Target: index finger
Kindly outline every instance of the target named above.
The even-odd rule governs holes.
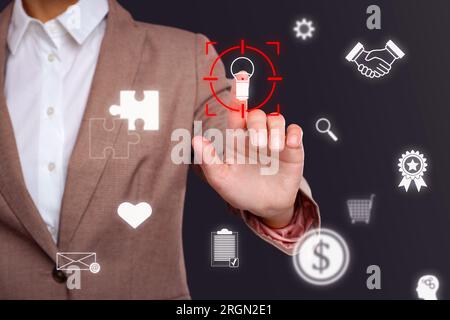
[[[237,73],[236,72],[235,77],[232,81],[231,98],[231,107],[237,111],[228,110],[228,128],[235,129],[244,129],[246,126],[246,122],[248,102],[248,90],[250,83],[250,79],[248,73],[245,71],[241,71]]]

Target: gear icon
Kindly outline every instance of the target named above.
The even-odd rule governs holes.
[[[302,38],[302,40],[306,40],[308,38],[312,38],[313,36],[313,31],[314,33],[315,29],[313,26],[313,22],[309,21],[304,18],[300,21],[296,21],[296,25],[293,29],[296,33],[296,37],[298,38]]]

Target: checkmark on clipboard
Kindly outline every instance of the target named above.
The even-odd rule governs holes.
[[[235,257],[237,258],[230,258],[229,261],[229,267],[231,268],[235,268],[239,267],[239,258]]]
[[[211,267],[224,267],[235,268],[239,267],[238,248],[238,233],[231,231],[227,229],[222,229],[216,232],[211,232]]]

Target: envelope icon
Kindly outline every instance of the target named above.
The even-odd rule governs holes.
[[[75,266],[79,268],[79,270],[87,270],[97,274],[100,270],[100,265],[97,263],[96,254],[95,252],[58,252],[56,256],[56,266],[57,270],[71,270],[71,267]]]

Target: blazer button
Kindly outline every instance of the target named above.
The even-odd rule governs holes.
[[[52,272],[53,279],[58,283],[62,283],[66,282],[67,278],[64,272],[60,270],[57,270],[56,267],[55,267]]]

